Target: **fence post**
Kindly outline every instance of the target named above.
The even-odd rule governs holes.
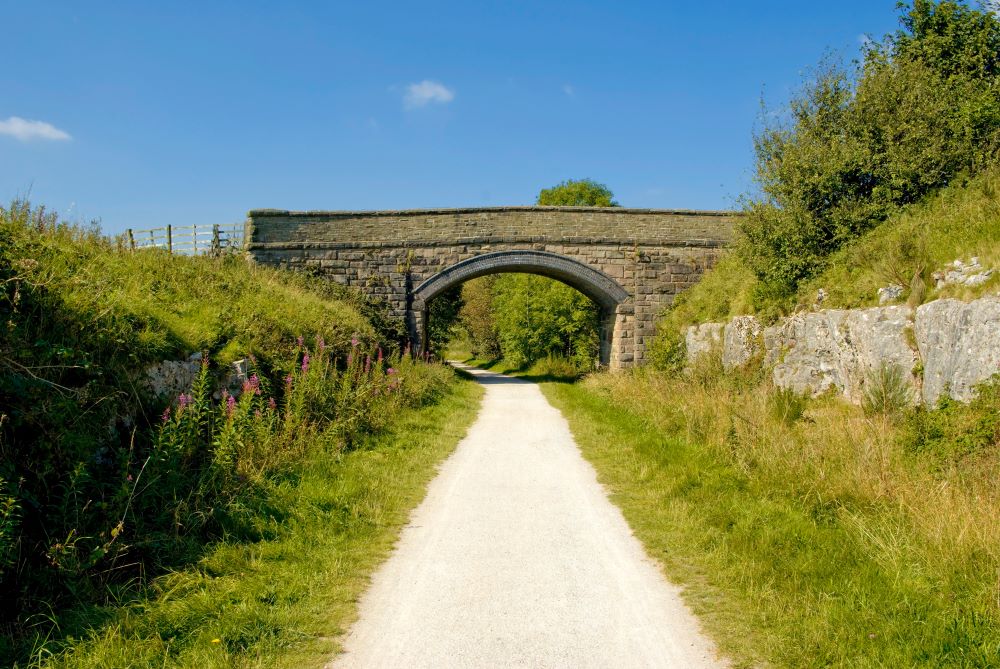
[[[155,240],[154,233],[152,229],[149,230],[150,246],[155,248],[156,245]]]
[[[172,224],[167,224],[166,228],[168,253],[172,255]]]
[[[133,231],[130,227],[127,231],[128,241],[129,239],[129,245],[130,251],[135,251],[135,241]]]
[[[197,225],[195,224],[191,226],[192,231],[192,235],[193,255],[198,255],[198,248]]]

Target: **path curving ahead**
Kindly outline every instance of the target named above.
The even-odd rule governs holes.
[[[679,589],[666,581],[632,534],[619,510],[609,502],[591,466],[583,459],[561,414],[549,404],[535,384],[480,370],[467,368],[487,388],[478,419],[430,486],[426,498],[414,512],[391,558],[379,569],[361,603],[360,618],[344,641],[346,652],[331,663],[333,668],[558,667],[674,667],[690,669],[725,666],[679,597]]]

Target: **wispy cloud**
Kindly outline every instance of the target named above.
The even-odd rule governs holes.
[[[0,120],[0,135],[7,135],[24,142],[35,140],[60,141],[70,140],[71,136],[66,132],[46,122],[35,120],[28,120],[16,116],[12,116],[5,120]]]
[[[404,97],[404,106],[409,109],[424,107],[430,104],[448,104],[455,98],[455,92],[439,82],[428,80],[424,80],[420,82],[407,85]]]
[[[572,85],[567,83],[562,86],[562,90],[564,94],[571,97],[575,95],[575,89]]]

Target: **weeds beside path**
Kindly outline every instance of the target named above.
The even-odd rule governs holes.
[[[158,579],[153,597],[115,609],[90,612],[109,620],[88,639],[71,642],[64,652],[53,658],[39,658],[38,665],[56,667],[321,667],[335,648],[337,638],[356,615],[356,603],[372,571],[386,557],[411,509],[419,502],[439,463],[453,450],[474,418],[482,390],[471,381],[460,380],[433,406],[404,410],[386,434],[341,455],[318,454],[280,486],[281,506],[290,515],[274,520],[267,539],[254,543],[219,543],[194,567]]]

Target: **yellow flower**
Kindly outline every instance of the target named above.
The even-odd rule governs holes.
[[[211,643],[216,644],[221,643],[221,640],[218,638],[216,638],[211,640]]]

